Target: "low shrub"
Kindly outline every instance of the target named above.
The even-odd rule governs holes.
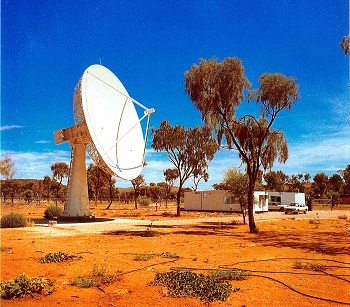
[[[94,286],[94,279],[93,281],[92,277],[84,277],[80,275],[78,275],[72,280],[70,284],[74,286],[76,286],[82,288],[89,288],[93,286]]]
[[[37,262],[42,263],[50,263],[54,262],[54,263],[66,261],[68,260],[68,256],[66,253],[60,252],[56,252],[58,253],[50,253],[45,256],[45,257],[42,258]]]
[[[348,218],[349,217],[345,214],[338,216],[338,219],[342,219],[347,220]]]
[[[112,274],[106,274],[105,269],[102,265],[100,269],[95,263],[92,269],[92,273],[93,274],[84,276],[80,275],[76,276],[70,283],[71,285],[76,286],[82,288],[88,288],[94,286],[98,287],[102,285],[111,283],[115,280],[116,276],[116,274],[110,275]]]
[[[13,280],[5,281],[0,283],[0,294],[2,299],[10,299],[16,297],[23,297],[27,295],[32,295],[32,293],[35,293],[47,295],[51,294],[54,290],[53,283],[48,279],[41,277],[36,277],[30,278],[23,274],[18,276]]]
[[[142,206],[148,206],[152,203],[151,199],[145,196],[142,196],[138,198],[138,203]]]
[[[154,280],[148,285],[159,285],[167,287],[168,291],[168,295],[175,297],[194,297],[199,298],[203,301],[207,302],[220,301],[225,301],[232,292],[240,291],[238,287],[233,288],[229,282],[225,281],[220,281],[209,276],[206,276],[188,271],[184,272],[176,271],[165,273],[157,273]]]
[[[44,212],[44,216],[47,218],[56,218],[60,216],[61,216],[62,212],[63,212],[62,208],[61,208],[57,206],[51,205],[46,208]]]
[[[154,255],[150,254],[137,254],[135,255],[134,256],[134,261],[148,261],[154,257]]]
[[[104,276],[106,271],[104,266],[99,267],[99,266],[95,264],[93,265],[92,274],[94,276]]]
[[[179,255],[178,255],[174,253],[168,252],[164,252],[157,255],[161,256],[159,257],[166,258],[179,258]]]
[[[303,263],[299,261],[296,261],[294,265],[294,268],[297,269],[303,269],[307,270],[316,271],[317,272],[326,270],[326,267],[320,264],[314,263],[308,263],[310,262]]]
[[[5,215],[3,216],[0,221],[1,228],[13,228],[26,227],[27,223],[27,219],[22,215],[17,213],[11,213],[7,215]]]

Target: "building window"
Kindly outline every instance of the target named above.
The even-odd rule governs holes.
[[[281,196],[271,196],[271,202],[281,202]]]
[[[224,196],[224,204],[234,204],[235,198],[232,196]]]

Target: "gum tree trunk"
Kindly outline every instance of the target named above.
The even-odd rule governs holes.
[[[254,188],[255,184],[250,181],[249,180],[248,195],[248,212],[249,224],[249,228],[251,233],[258,233],[258,228],[257,228],[255,223],[253,211],[254,201]]]

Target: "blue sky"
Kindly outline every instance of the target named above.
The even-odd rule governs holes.
[[[150,108],[155,107],[158,113],[152,115],[151,127],[158,128],[161,121],[167,119],[173,125],[181,124],[187,127],[201,125],[201,117],[184,91],[184,73],[201,58],[208,59],[215,56],[221,60],[227,57],[237,57],[242,60],[246,75],[254,88],[260,75],[265,72],[273,73],[278,72],[298,79],[301,97],[292,110],[281,114],[273,127],[284,130],[289,146],[289,159],[283,166],[275,162],[274,170],[281,170],[290,175],[300,173],[310,173],[312,177],[319,172],[326,172],[329,176],[350,164],[350,152],[349,57],[345,56],[339,45],[342,38],[349,33],[349,0],[257,0],[177,1],[157,0],[141,1],[137,0],[119,1],[54,1],[42,0],[30,1],[9,0],[1,2],[1,157],[10,156],[15,163],[16,178],[41,178],[51,174],[50,165],[61,160],[69,163],[70,149],[68,144],[54,145],[53,131],[74,125],[72,102],[74,88],[84,70],[91,65],[101,63],[117,75],[133,98]],[[240,167],[240,162],[236,153],[221,150],[209,165],[209,181],[201,185],[201,189],[210,189],[213,183],[221,182],[223,171],[228,167]],[[156,153],[150,148],[151,141],[150,137],[147,146],[146,160],[148,164],[143,171],[147,183],[164,181],[163,170],[172,166],[164,153]],[[245,113],[254,111],[243,102],[240,112]],[[130,182],[117,180],[117,186],[122,187],[130,186]],[[185,186],[193,185],[190,181]]]

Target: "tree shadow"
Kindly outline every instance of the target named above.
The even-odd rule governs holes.
[[[106,222],[116,220],[113,218],[105,218],[97,217],[93,220],[85,220],[84,222],[80,221],[79,222],[69,221],[63,221],[59,220],[56,218],[48,218],[42,217],[44,218],[33,218],[29,220],[33,221],[36,225],[48,224],[50,220],[51,221],[57,221],[57,224],[74,224],[85,223],[83,224],[89,223],[93,223]]]
[[[126,230],[108,231],[103,234],[110,235],[136,236],[149,237],[153,237],[163,235],[175,234],[188,235],[194,235],[205,236],[212,235],[229,236],[233,236],[234,234],[232,230],[240,226],[234,223],[210,222],[200,223],[202,224],[190,225],[155,225],[149,224],[139,225],[136,227],[149,227],[145,230]]]
[[[311,251],[328,255],[343,254],[350,254],[350,247],[348,243],[348,237],[343,232],[319,232],[315,233],[303,232],[299,233],[293,232],[283,233],[275,231],[262,231],[254,237],[245,238],[255,243],[259,243],[265,246],[281,248],[286,247],[305,250],[311,252]]]
[[[108,235],[122,236],[126,236],[131,237],[129,236],[146,237],[154,237],[162,235],[164,235],[164,233],[157,231],[149,229],[145,229],[147,230],[120,230],[104,232],[103,234]]]

